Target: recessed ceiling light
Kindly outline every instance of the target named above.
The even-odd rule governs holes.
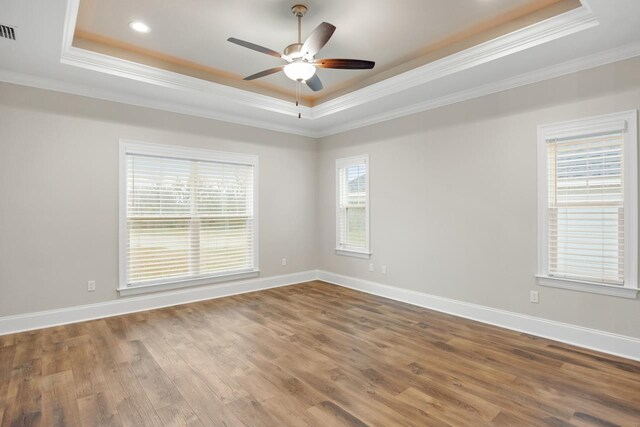
[[[137,32],[144,33],[148,33],[151,29],[148,25],[140,21],[133,21],[129,23],[129,27],[135,31]]]

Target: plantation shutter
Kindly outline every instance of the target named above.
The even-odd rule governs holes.
[[[623,144],[624,140],[622,131],[601,135],[569,139],[547,140],[548,200],[548,266],[550,276],[621,286],[624,282],[624,255],[625,249]]]
[[[337,221],[338,233],[338,248],[357,251],[368,251],[368,243],[369,239],[368,232],[368,162],[366,157],[340,160],[337,167],[338,192],[338,216]]]
[[[127,285],[156,284],[254,270],[254,185],[254,165],[239,163],[195,160],[148,155],[126,154],[126,275]]]

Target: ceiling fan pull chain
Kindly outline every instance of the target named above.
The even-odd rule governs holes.
[[[296,84],[296,107],[300,108],[299,109],[298,116],[299,120],[301,117],[300,100],[300,94],[301,90],[300,85],[300,81],[297,81]]]

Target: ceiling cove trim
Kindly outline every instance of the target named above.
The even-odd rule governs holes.
[[[598,25],[597,21],[586,1],[582,0],[582,6],[578,8],[505,35],[361,89],[313,107],[297,107],[291,102],[156,68],[78,48],[72,46],[80,0],[67,0],[67,12],[65,18],[61,57],[62,63],[178,90],[192,90],[202,93],[218,96],[229,102],[295,117],[301,111],[303,120],[312,120],[328,116],[414,87],[500,58]]]
[[[296,127],[275,126],[271,123],[257,120],[245,119],[204,108],[196,108],[174,103],[163,103],[152,99],[106,90],[99,90],[91,87],[23,74],[0,70],[0,81],[20,85],[61,92],[172,112],[221,121],[314,138],[321,138],[413,114],[473,99],[511,89],[613,63],[640,56],[640,43],[633,43],[613,49],[576,59],[493,83],[390,111],[361,120],[351,122],[345,125],[331,127],[317,131]]]
[[[103,90],[83,85],[14,72],[4,70],[0,70],[0,82],[14,84],[93,98],[136,106],[220,121],[238,125],[242,125],[289,134],[317,138],[319,134],[300,127],[293,127],[275,125],[267,121],[242,118],[236,115],[232,115],[206,108],[191,106],[174,102],[164,102],[149,98],[108,90]]]
[[[255,93],[161,69],[75,47],[72,46],[80,0],[67,0],[67,12],[65,18],[61,56],[61,63],[143,82],[169,88],[181,90],[185,89],[218,96],[229,102],[266,110],[294,117],[301,113],[303,118],[311,118],[311,108],[304,106],[296,107],[294,102]]]
[[[496,82],[433,99],[420,103],[389,111],[360,120],[352,121],[344,125],[332,127],[318,133],[316,137],[320,138],[337,134],[418,113],[458,103],[496,93],[520,87],[558,77],[633,58],[640,56],[640,43],[634,43],[572,60],[562,63],[512,77]]]
[[[311,116],[315,119],[337,113],[414,87],[518,52],[600,25],[586,1],[582,0],[582,6],[567,12],[475,46],[374,84],[313,107]]]
[[[228,102],[261,109],[294,117],[301,113],[303,118],[310,118],[310,108],[304,106],[296,107],[294,101],[287,101],[246,91],[180,74],[171,72],[82,49],[72,47],[61,54],[61,62],[65,64],[139,81],[172,89],[193,91],[218,96]]]
[[[151,99],[107,90],[101,90],[86,86],[19,73],[0,70],[0,81],[20,85],[67,93],[149,108],[255,127],[268,130],[316,138],[321,138],[413,114],[477,98],[499,92],[574,73],[640,56],[640,42],[623,46],[516,76],[497,82],[412,105],[341,125],[318,130],[307,129],[300,126],[278,126],[266,121],[245,119],[204,108],[196,108],[172,102],[166,103]]]

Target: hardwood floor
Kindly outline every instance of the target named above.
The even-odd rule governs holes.
[[[99,425],[280,426],[389,426],[570,425],[583,426],[640,425],[640,363],[610,356],[450,316],[323,283],[304,284],[83,323],[0,337],[0,425],[85,426]]]

